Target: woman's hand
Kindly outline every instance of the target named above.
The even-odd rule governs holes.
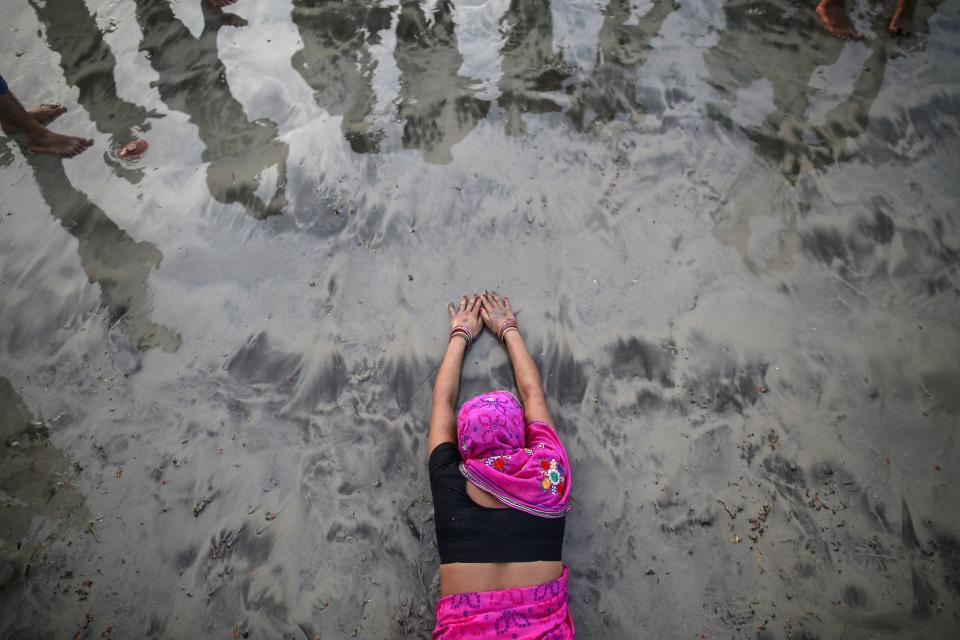
[[[456,309],[453,304],[448,304],[448,310],[451,320],[451,329],[461,326],[464,327],[472,333],[474,339],[478,338],[483,328],[480,318],[480,314],[481,304],[479,296],[474,295],[469,297],[465,296],[462,297],[459,304],[459,309]]]
[[[503,322],[507,320],[515,320],[514,313],[507,297],[500,299],[495,292],[489,292],[485,291],[480,297],[481,305],[480,313],[484,323],[489,331],[496,335]]]
[[[428,455],[440,444],[446,442],[457,443],[456,406],[459,392],[461,369],[469,341],[462,331],[457,333],[463,340],[451,338],[447,345],[443,359],[437,372],[433,393],[428,438]],[[479,317],[480,309],[479,296],[462,297],[457,308],[452,304],[448,305],[452,328],[462,327],[472,334],[474,338],[478,337],[483,327]]]

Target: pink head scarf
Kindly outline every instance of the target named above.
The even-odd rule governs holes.
[[[570,470],[565,450],[552,428],[543,422],[532,422],[525,426],[522,406],[510,392],[497,391],[474,397],[461,406],[457,420],[459,446],[463,461],[460,465],[460,472],[477,487],[492,494],[508,506],[540,517],[551,518],[563,517],[569,510]]]

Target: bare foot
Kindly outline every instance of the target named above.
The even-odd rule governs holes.
[[[888,33],[895,35],[907,35],[911,33],[914,14],[916,6],[916,0],[899,0],[888,27]]]
[[[28,112],[33,119],[40,124],[47,124],[67,111],[66,107],[59,104],[44,103],[28,109]]]
[[[43,128],[43,132],[28,136],[28,151],[35,153],[49,153],[60,156],[69,157],[76,155],[92,145],[94,140],[59,134]]]
[[[53,104],[45,103],[28,109],[27,114],[37,123],[44,125],[66,112],[66,108],[58,104]],[[19,129],[12,124],[2,123],[2,131],[7,134],[16,133]]]
[[[816,8],[816,13],[820,21],[830,34],[840,38],[858,40],[862,39],[863,35],[856,30],[845,10],[844,4],[844,0],[821,0]]]
[[[210,5],[216,8],[222,8],[229,5],[233,4],[238,0],[209,0]]]

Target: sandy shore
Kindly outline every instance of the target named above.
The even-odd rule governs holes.
[[[488,287],[509,293],[542,374],[576,480],[564,547],[579,638],[949,638],[960,624],[960,476],[957,426],[960,413],[960,77],[957,72],[960,1],[920,5],[915,36],[894,40],[882,31],[882,12],[854,16],[868,39],[848,44],[823,34],[808,7],[782,2],[649,3],[524,0],[236,3],[227,15],[203,9],[199,0],[49,0],[0,8],[0,71],[23,102],[61,101],[70,108],[54,129],[94,138],[95,147],[68,161],[26,154],[17,140],[0,136],[0,636],[14,638],[385,638],[429,636],[437,594],[437,566],[425,450],[431,383],[446,340],[446,301]],[[505,354],[489,334],[470,349],[463,376],[463,396],[513,384]],[[151,144],[143,158],[123,162],[116,152],[135,137]]]

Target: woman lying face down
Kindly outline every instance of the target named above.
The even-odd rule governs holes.
[[[550,419],[539,372],[528,351],[508,299],[485,293],[460,299],[459,308],[449,305],[452,333],[434,385],[428,440],[429,468],[440,561],[440,599],[437,605],[434,638],[574,638],[574,627],[567,605],[567,571],[562,562],[562,545],[571,484],[569,460]],[[505,345],[513,368],[519,399],[507,391],[492,391],[467,400],[456,412],[460,374],[466,349],[480,336],[485,327]]]

